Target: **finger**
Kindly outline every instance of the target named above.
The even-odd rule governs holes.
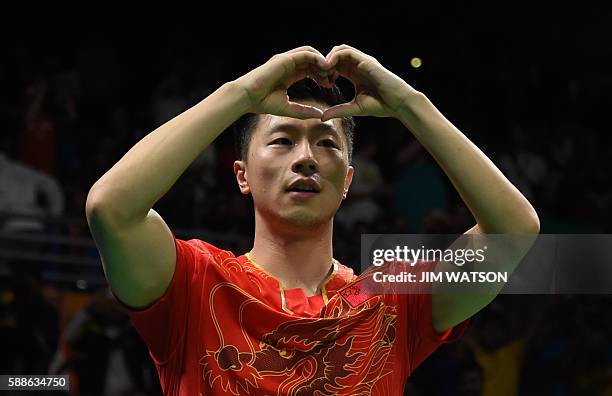
[[[334,82],[340,75],[350,81],[355,85],[369,79],[371,74],[378,66],[377,60],[369,56],[364,56],[352,50],[348,50],[344,49],[336,52],[330,56],[328,63],[328,67],[331,67],[330,71],[331,75],[330,80]]]
[[[303,51],[307,51],[315,53],[324,57],[324,55],[320,52],[314,48],[310,46],[303,46],[285,52],[284,54],[288,54]]]
[[[326,72],[321,70],[316,66],[309,65],[307,68],[304,68],[296,72],[296,77],[291,80],[299,81],[299,80],[303,78],[309,77],[316,81],[319,86],[326,88],[331,88],[334,86],[334,82],[338,75],[337,73],[330,71]]]
[[[324,86],[329,84],[328,77],[324,75],[320,74],[316,67],[312,67],[311,65],[306,66],[308,67],[303,67],[296,71],[295,74],[288,79],[286,81],[283,85],[285,89],[287,89],[296,82],[309,77],[316,81],[319,86]]]
[[[308,74],[307,76],[313,78],[321,86],[328,87],[334,83],[331,83],[332,71],[326,71],[322,70],[317,66],[309,65],[306,70],[307,70]]]
[[[342,45],[336,46],[335,45],[332,49],[327,55],[325,55],[326,60],[329,64],[329,61],[333,55],[340,51],[344,51],[348,50],[349,51],[353,51],[353,49],[349,46],[345,44]]]
[[[282,114],[278,114],[283,116],[301,119],[305,119],[316,118],[320,119],[323,115],[323,111],[313,106],[306,105],[294,102],[289,101],[281,111]]]
[[[296,68],[302,65],[308,64],[315,65],[322,70],[326,70],[326,62],[325,58],[321,55],[314,52],[304,50],[287,54],[286,55],[294,64]]]
[[[338,63],[349,62],[354,64],[358,64],[366,59],[363,55],[351,49],[341,49],[332,53],[331,53],[326,57],[326,61],[327,69],[335,68]]]
[[[288,55],[297,53],[305,51],[310,52],[317,55],[321,57],[323,59],[319,59],[318,65],[322,66],[325,64],[324,59],[325,58],[323,54],[314,48],[310,46],[302,46],[286,52],[282,54]]]
[[[316,74],[310,67],[301,67],[295,71],[294,75],[287,79],[284,85],[286,89],[287,88],[297,81],[301,80],[310,76]]]
[[[354,52],[359,54],[363,57],[369,57],[371,56],[362,51],[354,47],[344,44],[340,46],[339,45],[339,50],[346,49],[348,49],[354,51]]]
[[[343,45],[338,45],[333,47],[328,53],[326,56],[326,58],[330,55],[340,50],[346,49],[350,49],[351,47],[345,44],[341,44]]]
[[[343,44],[338,46],[334,46],[330,52],[326,55],[326,59],[327,58],[332,54],[338,51],[343,50],[351,50],[363,56],[363,57],[367,57],[371,56],[358,49],[354,47],[350,46],[346,44]]]
[[[324,111],[321,117],[321,121],[324,122],[330,119],[361,115],[362,114],[362,110],[358,104],[354,101],[350,102],[341,104],[331,107]]]

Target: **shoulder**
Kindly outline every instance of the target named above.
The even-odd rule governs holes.
[[[182,259],[211,262],[219,263],[230,258],[236,258],[235,254],[230,250],[226,250],[211,243],[200,239],[190,239],[186,240],[175,237],[175,241],[177,253],[177,259],[181,258]]]

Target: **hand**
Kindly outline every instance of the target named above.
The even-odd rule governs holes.
[[[400,108],[405,102],[406,98],[418,92],[399,77],[383,67],[375,58],[347,45],[335,46],[326,57],[326,70],[329,74],[328,80],[334,82],[340,76],[347,78],[355,86],[355,97],[353,101],[328,108],[320,119],[324,121],[335,118],[354,116],[397,117]]]
[[[286,91],[293,83],[307,77],[313,78],[319,85],[330,86],[325,69],[326,65],[325,57],[317,50],[309,46],[304,46],[279,54],[275,55],[264,64],[236,80],[235,83],[245,91],[249,102],[249,108],[248,112],[260,114],[270,114],[301,119],[314,118],[320,118],[323,114],[322,109],[289,101]]]

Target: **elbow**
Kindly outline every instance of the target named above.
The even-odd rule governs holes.
[[[515,220],[516,218],[515,226],[517,233],[521,234],[530,235],[536,235],[540,233],[540,220],[536,210],[533,206],[527,199],[523,197],[524,201],[519,212],[515,214]]]
[[[531,234],[539,234],[540,232],[540,220],[538,215],[535,209],[530,205],[530,209],[527,216],[526,216],[528,220],[526,223],[526,233]]]
[[[540,223],[539,219],[536,214],[535,220],[533,224],[532,234],[539,234],[540,232]]]
[[[109,206],[105,200],[102,193],[94,186],[89,190],[86,201],[85,208],[85,212],[88,222],[91,222],[95,218],[99,218],[105,213],[109,211],[107,209]]]
[[[93,220],[107,224],[113,224],[118,222],[121,218],[121,214],[119,211],[120,207],[114,203],[112,198],[110,197],[110,193],[103,188],[95,185],[89,190],[85,207],[85,212],[88,222],[91,224]]]
[[[536,235],[540,233],[540,221],[538,215],[532,207],[529,207],[529,210],[525,213],[514,215],[509,217],[513,217],[513,221],[508,222],[504,228],[500,233],[504,234],[523,235]]]
[[[540,233],[540,221],[538,215],[532,207],[530,213],[526,214],[518,227],[517,234],[530,235],[536,235]]]

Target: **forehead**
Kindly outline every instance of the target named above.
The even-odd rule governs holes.
[[[340,138],[343,133],[340,119],[334,119],[323,122],[319,119],[308,119],[304,120],[288,117],[279,116],[266,114],[267,115],[262,115],[257,129],[259,134],[263,136],[280,131],[292,133],[298,132],[303,133],[316,132],[320,133],[327,132]]]

